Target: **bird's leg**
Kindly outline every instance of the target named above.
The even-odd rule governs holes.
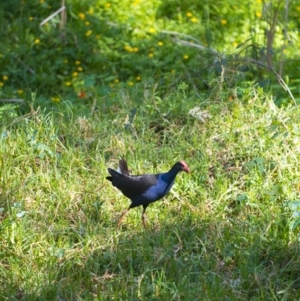
[[[144,211],[142,214],[142,220],[144,228],[146,228],[146,215]]]
[[[124,217],[131,208],[129,206],[129,208],[123,211],[121,215],[117,224],[117,229],[118,229]]]
[[[148,205],[147,203],[147,205],[143,205],[142,220],[144,228],[146,228],[146,213],[145,212]]]

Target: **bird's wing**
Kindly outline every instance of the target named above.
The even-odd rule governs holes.
[[[113,186],[114,186],[121,190],[124,195],[132,200],[140,196],[141,195],[151,187],[156,185],[158,180],[157,175],[151,175],[131,176],[127,176],[119,173],[109,168],[108,170],[112,177],[112,182]]]

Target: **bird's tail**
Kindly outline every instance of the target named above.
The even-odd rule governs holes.
[[[130,175],[129,172],[127,163],[125,159],[121,159],[119,162],[119,166],[117,171],[122,174],[128,176]]]

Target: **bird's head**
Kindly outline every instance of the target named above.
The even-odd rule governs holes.
[[[186,162],[184,161],[180,161],[175,164],[176,168],[180,171],[184,171],[188,173],[190,173],[190,170]]]

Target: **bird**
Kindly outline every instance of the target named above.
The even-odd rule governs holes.
[[[120,159],[119,164],[118,171],[110,168],[107,169],[110,175],[105,178],[111,182],[112,182],[112,185],[119,189],[123,194],[125,196],[131,200],[130,206],[122,212],[117,224],[117,229],[119,228],[124,217],[128,212],[129,210],[138,206],[143,206],[142,217],[143,226],[146,228],[146,210],[149,204],[154,202],[164,197],[170,190],[178,173],[182,171],[190,174],[190,169],[185,161],[177,161],[168,172],[155,174],[134,175],[130,175],[127,163],[125,159]]]

